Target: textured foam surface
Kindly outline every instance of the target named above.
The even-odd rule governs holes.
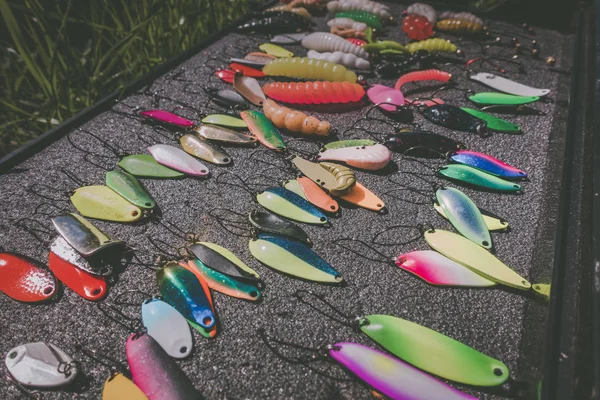
[[[255,304],[213,293],[221,328],[216,340],[207,340],[194,332],[195,349],[189,358],[178,363],[208,399],[231,399],[366,399],[373,398],[370,390],[342,373],[337,365],[321,362],[310,366],[344,379],[338,381],[323,376],[305,367],[278,359],[261,341],[256,331],[261,327],[278,338],[313,348],[339,341],[354,341],[374,346],[367,337],[322,316],[292,297],[297,289],[312,289],[349,314],[388,314],[409,319],[450,336],[506,363],[514,379],[527,380],[541,378],[547,306],[535,298],[499,288],[478,290],[442,288],[429,285],[394,266],[361,258],[330,243],[343,237],[367,241],[387,227],[428,222],[438,228],[452,230],[423,197],[408,191],[387,192],[395,187],[384,174],[357,172],[357,179],[384,200],[390,213],[383,215],[343,205],[339,218],[332,218],[332,228],[303,226],[315,244],[314,249],[340,271],[348,283],[346,287],[330,287],[292,279],[259,264],[248,252],[248,239],[226,231],[207,214],[221,206],[247,215],[257,205],[249,194],[234,186],[216,183],[216,177],[227,171],[246,179],[253,174],[269,174],[251,179],[257,188],[293,177],[266,148],[225,148],[235,161],[231,167],[212,166],[209,179],[142,180],[160,207],[163,218],[186,232],[195,232],[201,239],[227,247],[260,273],[266,284],[263,302]],[[528,172],[531,181],[524,183],[524,195],[495,194],[462,189],[481,207],[505,217],[513,229],[507,233],[492,233],[497,256],[533,283],[550,281],[553,241],[564,137],[569,75],[548,71],[543,61],[521,57],[527,73],[507,75],[532,86],[553,90],[546,101],[530,105],[539,115],[503,115],[523,128],[523,135],[494,134],[485,140],[469,133],[455,132],[433,125],[416,113],[414,120],[424,128],[462,140],[473,150],[485,152]],[[25,305],[0,295],[0,354],[4,355],[13,347],[28,342],[49,341],[81,361],[82,378],[74,388],[43,394],[46,399],[99,398],[108,369],[74,350],[76,343],[124,362],[127,330],[104,316],[97,307],[66,288],[58,300],[48,305]],[[40,204],[50,202],[28,192],[25,187],[37,183],[65,192],[77,186],[60,171],[67,168],[88,184],[103,184],[105,171],[85,161],[84,154],[63,138],[0,178],[2,194],[0,243],[6,250],[20,252],[41,261],[47,260],[49,248],[10,222],[28,216],[50,227],[49,215],[57,214],[58,209]],[[221,62],[213,57],[241,56],[256,49],[263,40],[232,33],[152,84],[150,90],[172,99],[153,104],[150,96],[140,94],[123,100],[131,106],[171,110],[193,120],[201,119],[190,107],[203,114],[222,109],[208,103],[203,86],[228,87],[209,75]],[[135,119],[128,108],[118,104],[114,109],[129,115],[106,112],[82,126],[128,154],[145,153],[148,144],[163,143],[177,145],[175,138]],[[143,261],[150,263],[157,250],[150,245],[147,235],[179,247],[185,243],[154,220],[132,225],[93,221],[111,237],[127,241]],[[142,266],[129,264],[111,285],[105,304],[113,304],[117,296],[131,290],[159,295],[154,272]],[[571,38],[549,31],[537,30],[535,36],[543,57],[551,55],[558,59],[556,69],[569,69]],[[399,228],[381,237],[393,245],[376,247],[390,260],[401,253],[428,247],[423,239],[401,245],[416,235],[416,229]],[[365,114],[366,107],[341,113],[310,112],[317,117],[329,119],[339,133]],[[91,152],[110,156],[108,150],[88,135],[74,132],[71,140]],[[394,169],[430,175],[431,169],[393,154]],[[458,66],[449,66],[459,88],[480,91],[492,91],[468,79]],[[501,388],[484,391],[456,386],[483,399],[513,398]],[[430,185],[410,174],[399,173],[392,180],[425,191]],[[490,22],[490,31],[510,36],[524,33],[519,26]],[[473,107],[459,90],[439,93],[448,103]],[[286,139],[292,148],[313,153],[320,147],[313,142],[295,140],[287,134]],[[453,39],[466,52],[466,60],[480,54],[481,46],[470,41]],[[1,379],[0,391],[5,399],[17,399],[23,395],[5,379]],[[75,210],[63,194],[40,189],[64,200],[53,203],[62,209]],[[389,26],[387,37],[405,42],[400,25]],[[375,133],[389,132],[390,127],[374,122],[361,124]],[[140,317],[140,306],[120,306],[127,315]],[[343,137],[368,137],[365,132],[351,131]],[[307,52],[297,45],[287,47],[300,56]],[[143,299],[144,295],[128,293],[120,297]],[[355,250],[374,256],[368,250],[354,243]],[[324,29],[326,18],[318,18],[318,28]],[[403,7],[393,6],[394,15],[399,16]],[[258,160],[272,162],[280,167],[274,168]],[[104,160],[110,165],[118,160],[114,158]],[[425,161],[434,168],[437,161]],[[236,181],[224,175],[223,181]],[[367,77],[368,84],[378,80]]]

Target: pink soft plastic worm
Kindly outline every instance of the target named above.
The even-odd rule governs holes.
[[[315,81],[313,82],[275,82],[266,84],[262,87],[264,94],[275,100],[292,104],[317,104],[357,102],[363,98],[365,91],[361,85],[347,82],[337,82]]]
[[[400,90],[404,84],[411,82],[420,81],[430,81],[428,80],[443,82],[447,82],[451,79],[452,75],[449,73],[435,69],[425,70],[412,72],[404,75],[400,77],[397,81],[395,85],[395,89]]]

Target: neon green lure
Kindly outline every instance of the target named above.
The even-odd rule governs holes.
[[[520,96],[494,92],[482,92],[469,96],[469,100],[470,100],[479,105],[498,105],[517,106],[531,103],[539,100],[540,98],[537,96]]]
[[[461,107],[462,110],[470,114],[475,117],[485,121],[487,124],[487,128],[492,131],[510,133],[521,133],[521,128],[517,125],[502,119],[494,116],[485,112],[465,107]]]

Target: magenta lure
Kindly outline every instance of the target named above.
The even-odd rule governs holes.
[[[160,110],[147,110],[139,113],[142,116],[156,121],[187,128],[195,125],[193,121],[187,119],[166,111]]]
[[[494,286],[497,284],[479,275],[460,264],[459,264],[439,253],[431,250],[411,252],[398,256],[395,262],[398,267],[411,273],[431,284],[443,286],[474,287],[489,287]]]
[[[152,337],[145,333],[140,334],[134,334],[129,337],[126,344],[126,354],[132,377],[133,382],[142,390],[149,400],[193,400],[203,398],[188,378],[175,362]]]
[[[391,399],[400,400],[475,400],[477,399],[460,391],[408,364],[382,352],[360,344],[347,342],[341,342],[328,347],[328,353],[333,359],[341,364],[360,379]]]
[[[527,174],[523,171],[516,168],[506,163],[486,154],[468,150],[459,150],[449,155],[450,160],[456,163],[467,165],[504,179],[511,180],[521,180],[527,178]]]

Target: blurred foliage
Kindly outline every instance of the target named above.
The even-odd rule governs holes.
[[[250,11],[249,0],[109,0],[87,1],[63,0],[0,0],[0,12],[4,25],[0,27],[0,89],[2,93],[0,100],[0,155],[9,152],[61,122],[110,93],[146,73],[152,68],[198,43],[208,35]]]

